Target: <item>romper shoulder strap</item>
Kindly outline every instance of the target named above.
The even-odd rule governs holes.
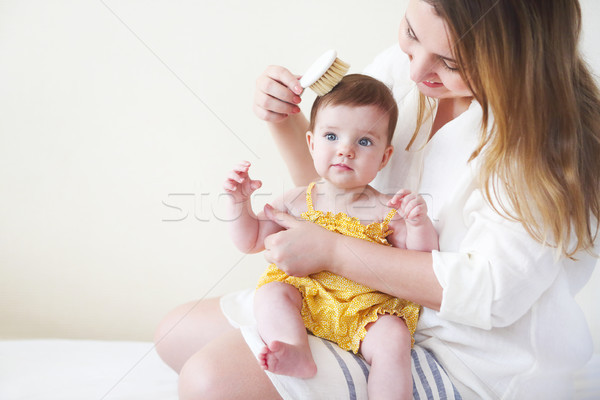
[[[397,212],[397,210],[396,209],[392,209],[387,215],[382,222],[386,225],[390,222]]]
[[[308,186],[306,190],[306,202],[308,211],[314,211],[311,192],[315,184],[315,182],[311,182]]]

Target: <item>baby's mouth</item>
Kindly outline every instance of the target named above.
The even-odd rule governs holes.
[[[337,163],[332,165],[333,167],[345,170],[351,170],[353,169],[346,164],[344,163]]]

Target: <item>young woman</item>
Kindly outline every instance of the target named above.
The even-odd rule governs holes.
[[[392,86],[400,111],[400,123],[393,144],[398,151],[372,185],[382,192],[413,184],[420,194],[431,198],[430,214],[439,235],[439,252],[426,253],[374,245],[329,232],[277,212],[272,217],[287,229],[265,239],[265,258],[292,276],[305,276],[323,269],[424,306],[415,337],[416,345],[428,349],[442,366],[463,398],[570,398],[570,372],[585,362],[591,353],[591,341],[584,318],[572,297],[586,282],[596,261],[598,221],[600,212],[600,98],[596,84],[577,50],[581,23],[580,6],[575,0],[518,1],[502,0],[411,0],[400,27],[399,44],[377,58],[367,72]],[[214,299],[195,308],[185,305],[169,314],[157,336],[159,354],[181,373],[181,398],[280,398],[271,381],[260,370],[240,333],[232,329]],[[268,122],[296,184],[308,184],[316,175],[303,139],[309,125],[298,109],[300,90],[295,76],[282,67],[270,67],[258,81],[254,107],[257,115]],[[232,297],[223,302],[230,310]]]

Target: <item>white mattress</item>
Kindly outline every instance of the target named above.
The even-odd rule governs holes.
[[[162,362],[154,350],[152,342],[136,342],[87,341],[69,340],[16,340],[14,341],[0,341],[0,399],[5,400],[169,400],[177,400],[177,375]],[[574,380],[578,400],[600,400],[600,354],[596,354],[586,367],[575,374]]]
[[[0,400],[139,400],[177,400],[177,375],[162,362],[154,350],[152,343],[140,342],[85,341],[69,340],[21,340],[19,341],[0,341]]]

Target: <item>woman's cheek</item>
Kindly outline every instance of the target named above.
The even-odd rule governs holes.
[[[444,80],[444,86],[449,90],[458,95],[465,96],[472,96],[472,94],[464,81],[458,72],[451,72],[452,76],[446,76]]]

